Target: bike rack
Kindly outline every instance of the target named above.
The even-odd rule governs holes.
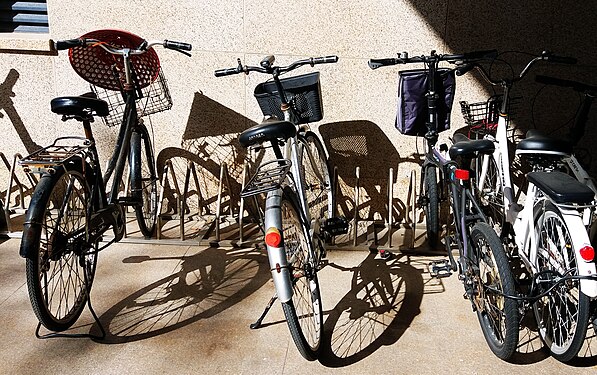
[[[247,231],[247,226],[251,221],[245,213],[247,205],[244,198],[235,196],[231,189],[231,179],[226,162],[220,165],[217,187],[216,208],[215,213],[204,213],[206,198],[200,187],[199,165],[192,161],[187,161],[184,173],[178,176],[171,160],[167,160],[161,173],[158,194],[159,214],[157,220],[156,238],[147,240],[136,236],[126,230],[123,242],[136,243],[147,243],[153,241],[157,243],[177,245],[198,245],[229,244],[235,246],[253,246],[256,241],[261,241],[260,232],[256,235]],[[394,222],[393,205],[395,196],[394,179],[396,175],[394,168],[389,168],[387,180],[387,215],[379,215],[383,222],[381,228],[386,230],[387,240],[385,244],[378,244],[376,234],[380,227],[380,220],[363,219],[358,213],[362,198],[362,167],[355,166],[355,184],[351,187],[343,182],[344,189],[352,190],[354,206],[344,215],[351,214],[352,218],[348,235],[338,244],[338,237],[332,240],[330,249],[374,249],[395,249],[393,236],[397,229]],[[16,229],[11,214],[26,212],[26,194],[34,190],[37,180],[33,174],[27,174],[27,184],[20,180],[16,173],[21,155],[16,153],[11,163],[0,151],[0,168],[2,164],[9,172],[8,186],[2,214],[6,222],[5,230],[1,227],[4,223],[0,222],[0,233],[14,237],[20,237],[21,232]],[[414,249],[416,237],[416,170],[411,170],[409,178],[409,182],[405,205],[405,230],[413,231],[408,244],[401,244]],[[365,244],[359,242],[359,223],[370,221],[368,228],[373,228],[373,239],[367,234]],[[167,183],[174,201],[173,213],[162,212],[166,189]],[[247,183],[250,169],[249,162],[244,161],[241,179],[241,192]],[[333,188],[337,196],[342,191],[338,176],[338,168],[333,168]],[[199,229],[192,236],[186,232],[186,225],[194,221]],[[191,196],[196,194],[197,212],[191,212]],[[228,236],[223,235],[223,225],[226,221],[231,230]],[[18,197],[14,205],[10,204],[16,190]],[[166,231],[178,233],[175,238],[166,235]],[[125,178],[124,188],[128,190],[128,179]],[[338,205],[334,206],[334,215],[338,214]],[[204,219],[206,224],[200,225],[198,218]],[[165,227],[169,223],[176,223],[165,231]],[[228,213],[225,206],[226,195],[228,199]],[[191,190],[193,183],[196,191]]]

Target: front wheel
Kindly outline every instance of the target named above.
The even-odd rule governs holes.
[[[88,182],[82,172],[81,159],[76,159],[57,169],[55,173],[43,175],[36,187],[24,227],[21,245],[21,253],[26,255],[26,276],[29,295],[33,310],[39,321],[48,329],[54,331],[63,331],[71,327],[79,317],[86,303],[94,276],[97,262],[97,253],[86,241],[87,214],[90,203],[90,191]],[[87,171],[92,169],[87,165]]]
[[[435,249],[439,242],[440,231],[439,218],[439,192],[438,188],[436,167],[433,165],[429,165],[424,170],[423,193],[423,198],[425,199],[424,206],[424,210],[426,222],[427,239],[431,249]]]
[[[508,259],[501,242],[495,231],[485,223],[476,223],[472,229],[471,234],[472,243],[477,259],[478,273],[475,275],[477,290],[474,296],[477,309],[477,314],[484,336],[489,347],[496,356],[507,361],[514,353],[518,343],[519,325],[519,312],[516,300],[505,296],[515,296],[515,285]]]
[[[317,275],[317,267],[309,241],[308,228],[301,216],[297,198],[295,193],[286,187],[281,203],[282,230],[285,250],[290,271],[291,281],[293,289],[293,295],[291,300],[282,304],[284,313],[293,339],[301,355],[308,360],[315,360],[318,356],[322,336],[323,318],[321,297]]]
[[[571,279],[559,283],[551,292],[537,301],[533,306],[534,315],[537,321],[540,337],[555,358],[561,361],[568,361],[576,356],[584,341],[588,324],[590,299],[580,289],[580,281],[576,279]],[[574,276],[578,275],[575,253],[571,238],[571,233],[559,212],[553,205],[547,203],[538,227],[537,264],[539,272],[543,271],[547,276],[556,274]]]
[[[130,175],[131,193],[132,197],[136,199],[136,203],[134,207],[139,228],[144,237],[150,238],[154,231],[158,213],[158,206],[157,177],[153,149],[149,135],[145,126],[138,126],[134,130],[131,136],[130,162],[131,168]]]

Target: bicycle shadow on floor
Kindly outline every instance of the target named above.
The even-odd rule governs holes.
[[[348,268],[332,263],[327,266],[353,273],[350,289],[332,310],[327,312],[327,318],[324,324],[323,350],[319,360],[325,367],[344,367],[362,360],[383,346],[394,344],[404,333],[418,314],[425,288],[421,270],[413,267],[407,257],[399,258],[393,256],[386,260],[376,257],[376,252],[371,252],[357,267]]]
[[[137,263],[167,260],[179,260],[178,271],[152,283],[123,299],[98,318],[106,332],[106,337],[96,341],[107,344],[116,344],[142,340],[167,333],[201,320],[211,317],[231,307],[256,291],[269,280],[267,256],[252,249],[243,249],[227,250],[211,247],[195,254],[178,257],[163,257],[135,256],[123,259],[123,263]],[[101,334],[99,326],[95,323],[91,329],[91,334],[98,336]]]

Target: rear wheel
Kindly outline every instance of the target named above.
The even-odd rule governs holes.
[[[426,221],[427,238],[429,245],[432,249],[436,248],[439,242],[440,229],[439,222],[439,191],[437,181],[436,167],[433,165],[428,165],[424,170],[425,172],[423,184],[423,196],[425,199],[424,210]]]
[[[513,299],[504,296],[514,296],[516,292],[513,276],[502,243],[494,230],[484,223],[476,223],[471,232],[471,236],[478,263],[478,272],[475,276],[477,289],[474,302],[477,308],[477,314],[485,339],[493,353],[501,359],[508,360],[514,353],[518,343],[519,325],[519,313],[517,302]]]
[[[318,356],[322,336],[323,318],[321,297],[317,275],[317,268],[314,261],[314,257],[309,244],[308,230],[300,214],[295,193],[286,188],[281,203],[282,230],[293,289],[293,295],[291,300],[282,304],[288,325],[295,344],[303,357],[309,360],[315,360]]]
[[[500,226],[504,223],[503,196],[500,173],[495,158],[491,155],[481,155],[476,159],[475,168],[475,176],[476,178],[474,186],[481,205],[485,208],[485,212],[493,223]],[[486,164],[485,174],[482,187],[480,186],[484,160]]]
[[[88,298],[95,272],[97,261],[97,252],[85,242],[90,194],[89,186],[83,175],[80,159],[66,164],[67,171],[63,168],[57,168],[55,173],[42,176],[35,190],[24,228],[20,251],[27,253],[26,262],[26,272],[29,295],[33,310],[39,321],[48,329],[54,331],[64,331],[73,325],[80,315]]]
[[[136,127],[131,136],[130,164],[131,166],[131,195],[138,202],[134,207],[140,231],[146,238],[150,238],[154,231],[158,213],[157,178],[154,155],[150,137],[148,132],[144,125]]]
[[[575,357],[580,349],[585,338],[589,317],[589,297],[582,293],[580,289],[580,281],[576,279],[570,279],[560,283],[548,294],[540,299],[532,306],[538,326],[540,336],[547,347],[555,358],[561,361],[568,361]],[[540,272],[545,270],[547,279],[555,274],[574,276],[578,275],[575,251],[571,239],[571,234],[562,217],[553,205],[547,204],[538,228],[537,265]]]

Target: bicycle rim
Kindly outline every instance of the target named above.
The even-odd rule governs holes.
[[[287,189],[281,202],[281,213],[284,242],[289,266],[291,270],[291,280],[293,287],[293,296],[291,300],[282,304],[289,328],[294,341],[301,355],[309,360],[315,360],[318,355],[322,335],[323,319],[321,298],[317,274],[317,267],[314,263],[306,227],[299,215],[297,200],[291,198]]]
[[[80,172],[73,170],[65,172],[61,169],[52,176],[44,176],[36,188],[36,193],[44,197],[34,203],[40,207],[29,207],[32,214],[27,221],[43,223],[39,226],[26,226],[23,235],[39,239],[37,251],[26,259],[26,272],[29,295],[33,310],[41,323],[48,329],[54,331],[63,331],[72,326],[80,315],[87,300],[95,272],[98,254],[85,243],[85,228],[87,221],[86,211],[89,203],[89,188]]]
[[[540,337],[556,359],[563,361],[567,361],[575,357],[583,343],[588,325],[589,305],[589,298],[580,291],[580,280],[569,280],[558,285],[552,292],[538,300],[532,307],[537,321]],[[537,265],[539,271],[553,271],[561,274],[578,275],[574,250],[571,239],[571,234],[562,218],[553,206],[548,205],[542,218],[538,233]]]

